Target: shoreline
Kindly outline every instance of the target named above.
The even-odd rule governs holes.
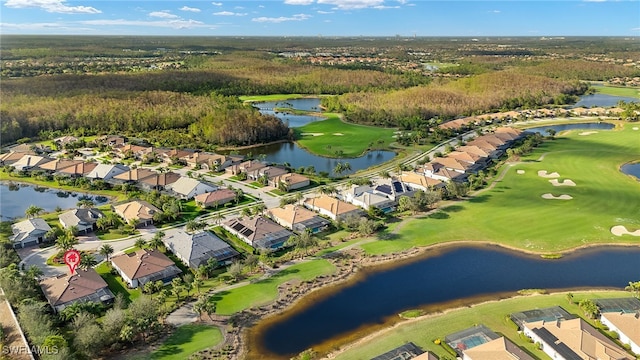
[[[309,299],[308,295],[321,291],[340,291],[339,287],[347,283],[359,280],[358,275],[365,271],[383,271],[390,268],[404,265],[408,262],[421,260],[429,257],[438,255],[438,251],[463,246],[498,247],[502,251],[509,251],[518,253],[523,256],[538,256],[540,260],[549,261],[556,260],[543,257],[544,253],[523,249],[488,241],[474,241],[466,240],[440,243],[418,248],[412,248],[401,252],[384,255],[365,255],[362,249],[350,249],[345,254],[354,256],[342,268],[336,264],[336,273],[301,283],[302,288],[292,293],[292,282],[283,283],[278,289],[278,297],[273,301],[263,305],[242,311],[232,316],[238,316],[247,322],[240,321],[238,329],[231,333],[237,351],[235,359],[248,359],[257,358],[260,354],[254,352],[262,350],[254,345],[250,351],[247,345],[252,343],[256,339],[255,332],[269,325],[274,317],[291,310],[304,299]],[[563,250],[559,253],[564,256],[578,251],[596,248],[625,247],[640,247],[640,244],[624,243],[620,244],[589,244]],[[471,304],[462,307],[476,306],[482,303],[497,301],[530,295],[517,295]],[[456,310],[455,306],[436,313],[429,313],[415,319],[423,319],[428,316],[434,316]],[[372,336],[383,330],[378,330],[367,336]],[[343,257],[336,257],[338,262],[343,261]],[[346,346],[350,346],[354,342],[348,342]],[[396,327],[398,323],[394,323],[391,328]],[[324,354],[326,359],[331,353]],[[414,319],[399,322],[414,321],[415,320]]]
[[[58,190],[68,192],[72,192],[80,194],[89,194],[95,196],[102,196],[106,198],[110,201],[117,201],[119,196],[111,195],[106,195],[101,193],[86,189],[68,189],[56,184],[47,185],[43,185],[37,182],[33,182],[26,180],[0,179],[0,185],[19,184],[21,184],[36,187],[44,187],[53,190]],[[105,191],[103,190],[97,190],[100,191]],[[30,177],[26,179],[31,179]]]

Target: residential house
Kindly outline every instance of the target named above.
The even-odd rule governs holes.
[[[223,265],[230,264],[232,260],[239,256],[239,253],[228,244],[212,233],[207,231],[202,231],[194,233],[188,233],[183,230],[172,231],[162,239],[167,248],[192,269],[196,269],[202,265],[206,265],[211,258],[218,264]]]
[[[39,165],[49,162],[52,160],[51,158],[34,155],[30,155],[26,154],[18,160],[13,163],[12,165],[16,170],[21,171],[26,171],[34,169],[39,167]]]
[[[500,338],[500,336],[483,325],[477,325],[446,336],[445,339],[446,344],[450,346],[458,355],[461,359],[464,355],[464,352],[468,351],[468,350]]]
[[[138,185],[142,188],[146,190],[156,190],[160,191],[167,190],[169,185],[173,184],[181,178],[181,175],[170,171],[171,172],[160,173],[156,173],[150,176],[143,178],[138,181]]]
[[[273,208],[268,210],[268,216],[272,218],[277,223],[298,233],[308,231],[312,233],[316,233],[325,229],[329,226],[330,222],[302,206],[292,204],[288,204],[281,208],[279,207]]]
[[[632,297],[626,298],[604,299],[594,300],[600,311],[600,320],[602,324],[607,326],[609,330],[617,333],[619,337],[619,341],[630,346],[632,352],[640,356],[640,299]]]
[[[111,262],[113,266],[130,288],[136,288],[150,282],[161,281],[166,284],[176,277],[182,272],[175,264],[172,260],[157,250],[141,249],[135,252],[122,254],[111,257]]]
[[[106,181],[110,180],[114,177],[121,174],[126,173],[130,171],[129,167],[119,164],[98,164],[95,168],[86,175],[87,178],[94,179],[98,179]]]
[[[235,235],[256,249],[276,249],[281,248],[293,233],[275,222],[262,216],[256,216],[245,218],[236,218],[223,223],[223,227],[231,233]]]
[[[406,183],[400,180],[393,178],[395,179],[385,179],[379,180],[377,185],[373,189],[374,193],[382,195],[397,203],[400,197],[405,196],[410,197],[414,195],[415,189],[411,187]]]
[[[522,360],[535,360],[535,358],[529,355],[508,339],[503,336],[490,341],[463,351],[463,360],[511,360],[515,359]]]
[[[248,172],[247,174],[250,179],[254,180],[258,180],[259,178],[266,177],[268,181],[283,175],[288,174],[288,170],[282,167],[274,166],[268,166],[259,169],[256,171]]]
[[[182,158],[187,157],[195,153],[191,150],[172,149],[165,152],[161,155],[162,161],[171,164],[175,164],[180,163],[184,161]]]
[[[469,152],[457,150],[450,153],[445,157],[452,158],[460,162],[466,162],[470,164],[475,165],[474,170],[467,170],[472,172],[475,170],[476,171],[487,166],[488,162],[490,161],[488,157],[484,157],[472,152]]]
[[[524,324],[523,332],[535,342],[540,344],[541,350],[554,359],[569,360],[579,359],[588,360],[598,359],[601,360],[633,360],[632,356],[628,354],[611,340],[590,325],[584,320],[580,318],[565,320],[529,322]]]
[[[190,199],[198,195],[214,191],[218,188],[217,187],[188,177],[180,177],[179,179],[168,186],[168,189],[173,193],[182,199]]]
[[[462,174],[467,173],[474,172],[478,170],[479,166],[474,166],[474,164],[466,161],[462,161],[455,158],[449,157],[435,157],[428,163],[424,165],[433,164],[435,169],[435,164],[439,164],[445,168],[454,171],[458,172]]]
[[[232,190],[228,189],[219,189],[214,191],[201,194],[195,196],[195,201],[197,205],[203,208],[213,207],[215,208],[219,206],[229,202],[234,201],[236,197],[236,193]]]
[[[212,171],[219,171],[229,166],[233,163],[233,160],[227,156],[213,153],[200,152],[196,152],[186,156],[180,158],[185,161],[189,167],[194,168],[198,167],[205,170]]]
[[[80,233],[86,234],[93,231],[97,228],[96,224],[99,218],[104,217],[104,214],[99,210],[95,208],[80,208],[70,210],[63,213],[58,216],[60,222],[63,228],[69,228],[75,226]]]
[[[483,158],[489,158],[492,152],[481,148],[477,146],[469,145],[464,145],[466,146],[461,146],[456,149],[456,151],[458,151],[475,154]],[[487,163],[490,160],[486,160]]]
[[[45,234],[52,229],[46,222],[46,221],[40,218],[34,218],[32,219],[28,219],[11,225],[13,235],[9,238],[12,243],[14,248],[25,248],[25,247],[43,243],[45,239]]]
[[[267,166],[263,163],[259,161],[255,160],[248,160],[250,161],[243,162],[239,164],[231,165],[224,170],[231,175],[237,175],[241,173],[254,174],[258,170]]]
[[[449,169],[444,165],[437,161],[435,162],[430,162],[419,168],[416,170],[422,173],[427,177],[441,181],[445,182],[452,181],[464,181],[466,178],[466,173],[455,170]]]
[[[93,302],[107,304],[111,303],[115,298],[104,279],[92,268],[86,269],[76,269],[73,274],[65,274],[54,277],[47,278],[41,281],[40,285],[47,300],[54,310],[58,313],[74,303]]]
[[[125,220],[125,222],[129,222],[133,220],[137,221],[139,226],[145,226],[153,224],[153,218],[154,214],[161,212],[161,210],[145,201],[135,200],[118,205],[114,205],[113,208],[114,212]]]
[[[561,320],[567,320],[576,318],[575,316],[569,313],[560,306],[556,306],[552,307],[527,310],[510,314],[510,318],[518,327],[521,331],[523,329],[526,323],[544,321],[549,322]]]
[[[73,177],[83,177],[97,167],[98,164],[94,162],[82,162],[66,167],[58,171],[59,174],[66,175]]]
[[[372,358],[371,360],[406,360],[410,359],[417,360],[437,360],[439,359],[429,352],[425,352],[411,341],[402,345],[382,354]]]
[[[143,179],[148,177],[157,175],[157,172],[144,168],[135,168],[137,169],[132,169],[126,172],[113,176],[110,182],[122,184],[126,183],[129,184],[135,184],[139,181]]]
[[[71,136],[62,136],[64,137],[59,137],[54,139],[53,142],[57,145],[58,149],[62,149],[65,145],[77,142],[79,140],[77,137]]]
[[[295,173],[289,173],[278,176],[275,176],[269,180],[269,185],[278,188],[282,187],[288,191],[299,189],[310,185],[310,179],[306,176]]]
[[[57,159],[52,160],[38,165],[38,168],[45,171],[49,173],[57,173],[63,169],[67,167],[82,163],[82,160]]]
[[[128,158],[135,157],[142,152],[147,149],[146,147],[137,145],[129,144],[124,144],[114,147],[114,150],[118,156],[122,159]]]
[[[373,207],[381,210],[386,213],[393,211],[396,205],[395,201],[391,200],[386,196],[375,193],[372,187],[365,185],[353,185],[348,189],[341,192],[341,196],[344,201],[368,210]]]
[[[19,152],[27,154],[47,154],[52,152],[52,149],[48,146],[43,145],[39,144],[32,144],[24,143],[9,147],[8,150],[14,152]]]
[[[466,146],[474,146],[479,148],[483,150],[492,159],[496,159],[501,156],[503,152],[495,145],[481,138],[477,138],[469,142],[468,141]]]
[[[24,156],[27,155],[27,154],[21,152],[17,152],[11,151],[12,152],[5,153],[0,155],[0,165],[3,166],[8,165],[12,165],[18,161]],[[33,155],[36,153],[30,153],[32,154],[28,154],[29,155]]]
[[[350,216],[359,216],[363,214],[363,210],[358,207],[341,200],[323,194],[319,197],[309,198],[305,199],[303,203],[305,207],[330,218],[335,221],[340,221]]]
[[[440,180],[425,176],[423,173],[409,172],[403,172],[399,177],[402,183],[406,184],[411,188],[415,190],[420,190],[425,191],[444,187],[445,183]]]
[[[105,135],[98,138],[97,141],[108,146],[114,147],[119,146],[121,146],[125,144],[126,140],[124,137],[117,135]]]

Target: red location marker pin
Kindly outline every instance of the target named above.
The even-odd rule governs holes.
[[[66,251],[63,258],[65,263],[69,267],[71,275],[73,275],[76,269],[80,263],[80,254],[77,250],[73,249],[69,249],[71,250]]]

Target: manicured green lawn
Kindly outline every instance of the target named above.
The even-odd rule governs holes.
[[[444,314],[428,315],[423,318],[410,321],[400,325],[392,331],[380,334],[336,357],[338,360],[361,359],[369,359],[386,352],[407,342],[413,342],[424,350],[432,351],[441,358],[453,358],[439,345],[434,344],[434,340],[439,339],[444,340],[445,336],[460,331],[478,324],[483,324],[493,331],[506,337],[539,359],[550,359],[532,343],[526,341],[517,333],[515,324],[507,318],[510,313],[559,305],[570,313],[583,316],[583,313],[576,304],[583,299],[630,297],[631,293],[620,291],[599,291],[597,292],[574,293],[573,304],[569,304],[565,294],[538,295],[519,297],[452,310]]]
[[[333,157],[336,156],[336,152],[342,152],[340,156],[347,157],[356,157],[362,155],[368,148],[384,148],[388,147],[390,143],[394,141],[393,137],[395,129],[384,128],[352,124],[341,121],[337,114],[329,113],[325,113],[327,120],[312,122],[302,127],[295,129],[298,136],[298,144],[303,147],[316,154]],[[317,136],[302,134],[323,134]],[[379,139],[383,143],[378,143]]]
[[[129,303],[141,295],[140,289],[129,289],[125,283],[118,279],[115,275],[111,274],[111,268],[108,263],[104,262],[96,267],[95,269],[101,276],[105,281],[111,291],[115,294],[122,293],[125,300]]]
[[[151,355],[150,359],[175,360],[182,360],[186,359],[192,354],[198,351],[206,349],[215,346],[220,343],[223,339],[221,331],[216,327],[204,325],[185,325],[180,327],[155,351]]]
[[[281,284],[288,281],[296,279],[303,281],[313,279],[320,275],[332,274],[336,268],[329,262],[325,260],[314,260],[312,261],[295,265],[283,270],[273,277],[237,288],[226,291],[222,291],[214,294],[214,300],[217,304],[216,313],[224,315],[229,315],[248,308],[265,304],[277,298],[277,287]]]
[[[623,87],[603,86],[598,86],[593,88],[595,88],[597,93],[609,95],[628,97],[640,98],[640,88]]]
[[[520,249],[544,253],[556,252],[590,244],[640,243],[640,238],[627,235],[616,237],[609,230],[615,225],[624,225],[631,231],[640,229],[640,182],[620,172],[618,167],[627,162],[640,159],[640,132],[631,129],[639,124],[626,123],[623,129],[607,131],[600,130],[595,134],[580,136],[584,131],[578,130],[558,136],[556,140],[546,141],[529,156],[522,158],[522,162],[508,168],[505,177],[492,189],[443,209],[437,215],[409,220],[391,240],[378,241],[361,245],[369,253],[388,253],[413,247],[460,240],[495,242]],[[553,186],[548,179],[536,175],[539,170],[560,173],[559,181],[571,178],[578,186]],[[548,200],[541,197],[545,193],[571,195],[573,200]],[[525,174],[517,174],[517,170],[524,170]],[[543,153],[545,159],[538,161]]]

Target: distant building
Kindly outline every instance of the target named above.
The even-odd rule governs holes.
[[[156,250],[141,249],[133,253],[117,255],[111,258],[111,262],[113,266],[118,272],[130,288],[136,288],[150,282],[160,281],[167,283],[179,275],[182,271],[167,256]]]
[[[25,247],[43,243],[45,239],[45,234],[52,229],[46,222],[46,221],[40,218],[36,218],[32,219],[28,219],[11,225],[13,235],[9,238],[12,243],[14,248],[25,248]]]
[[[173,253],[192,269],[196,269],[202,265],[206,265],[210,259],[214,259],[217,264],[222,265],[228,264],[240,254],[228,244],[212,233],[207,231],[201,231],[194,233],[188,233],[182,230],[172,231],[170,235],[164,237],[163,241],[169,250]]]
[[[214,191],[201,194],[195,196],[195,201],[197,205],[203,208],[216,207],[235,200],[236,194],[233,190],[227,189],[219,189]]]
[[[108,303],[112,302],[115,298],[104,279],[93,269],[77,269],[73,275],[69,274],[60,275],[42,280],[40,285],[46,298],[55,311],[59,312],[65,309],[66,307],[79,302],[87,302]]]

